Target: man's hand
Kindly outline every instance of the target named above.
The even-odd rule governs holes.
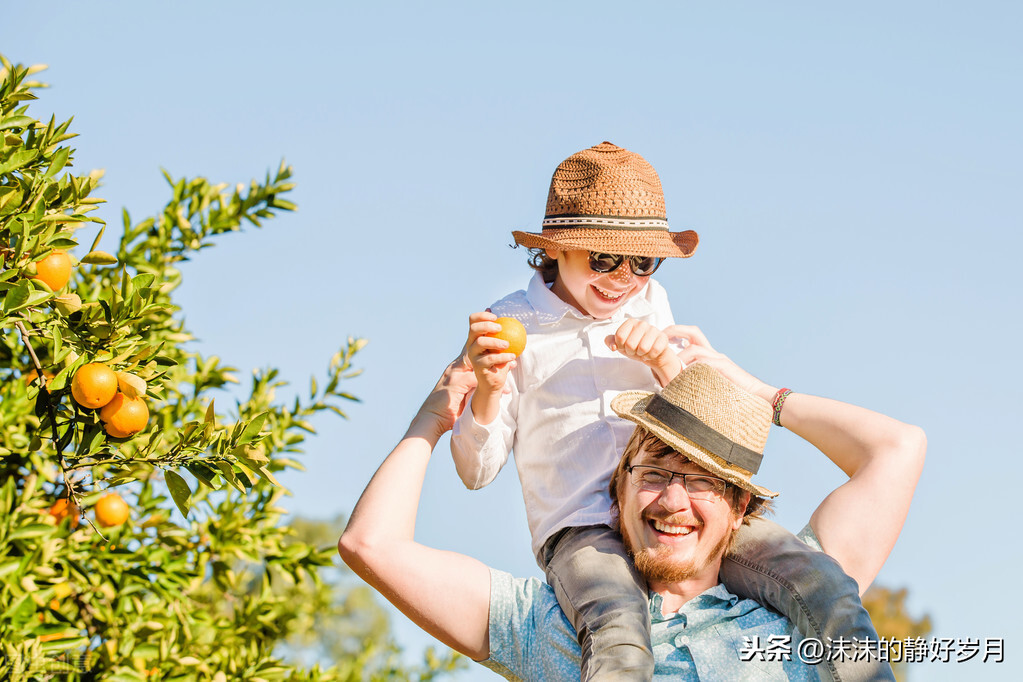
[[[672,380],[681,370],[683,365],[671,344],[666,333],[641,320],[628,318],[618,329],[614,335],[606,337],[605,342],[611,350],[616,351],[627,357],[641,362],[649,367],[662,387]]]
[[[777,389],[767,384],[745,371],[726,356],[713,348],[704,334],[698,327],[690,325],[675,325],[665,328],[664,332],[669,339],[685,341],[685,347],[677,355],[685,367],[695,362],[704,362],[712,367],[738,387],[771,403]]]
[[[452,428],[455,421],[465,408],[468,393],[476,386],[476,377],[463,360],[462,354],[446,367],[437,383],[413,419],[405,436],[421,436],[433,443],[437,442],[442,434]]]
[[[472,369],[477,381],[477,389],[471,401],[473,416],[479,424],[488,424],[498,417],[500,407],[500,398],[505,386],[509,370],[515,366],[515,354],[504,352],[509,342],[486,335],[501,330],[500,325],[495,322],[497,316],[488,311],[470,314],[469,332],[464,355],[465,360]]]

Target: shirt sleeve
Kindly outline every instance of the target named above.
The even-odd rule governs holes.
[[[795,535],[798,538],[810,547],[818,551],[824,552],[822,545],[812,528],[809,522]]]
[[[502,395],[499,417],[487,425],[480,425],[475,419],[468,401],[463,412],[455,422],[450,441],[450,448],[457,473],[466,487],[473,490],[482,488],[492,482],[508,460],[514,442],[518,394],[514,373],[509,373],[506,385],[509,392]]]
[[[489,625],[490,657],[481,664],[510,680],[530,679],[561,680],[578,679],[580,667],[579,646],[574,632],[561,610],[550,587],[536,578],[516,578],[502,571],[491,569],[491,591]]]

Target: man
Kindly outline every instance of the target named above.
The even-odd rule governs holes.
[[[735,463],[761,452],[772,418],[820,449],[850,477],[825,498],[800,536],[810,543],[818,543],[865,591],[887,557],[904,522],[924,458],[925,438],[919,429],[862,408],[814,396],[779,391],[751,376],[712,348],[695,327],[681,357],[687,368],[657,397],[641,392],[622,393],[613,404],[620,415],[644,427],[626,450],[611,486],[621,532],[651,591],[655,677],[718,679],[814,678],[825,670],[801,662],[792,623],[765,608],[729,593],[717,581],[733,531],[752,519],[771,491],[752,483],[747,469]],[[560,680],[578,678],[579,652],[574,630],[561,613],[551,589],[537,580],[516,580],[469,557],[422,546],[413,539],[419,495],[432,449],[460,412],[474,379],[460,360],[451,365],[412,422],[404,438],[383,463],[364,492],[338,545],[343,560],[421,627],[452,648],[511,678]],[[780,645],[791,635],[791,654],[767,657],[762,649]]]

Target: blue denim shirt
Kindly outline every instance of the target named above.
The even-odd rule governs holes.
[[[719,584],[684,604],[675,614],[661,615],[661,596],[652,592],[650,601],[652,642],[655,661],[655,680],[819,680],[817,669],[800,662],[796,648],[801,636],[789,620],[752,600],[739,598]],[[561,610],[552,589],[537,578],[517,579],[504,572],[491,569],[490,640],[490,658],[481,664],[509,679],[558,681],[579,678],[580,652],[574,629]],[[791,637],[791,656],[766,657],[741,655],[748,648],[746,638],[759,638],[760,648],[765,648],[771,636]],[[799,536],[810,544],[818,544],[807,527]]]

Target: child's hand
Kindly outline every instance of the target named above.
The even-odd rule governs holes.
[[[650,367],[655,377],[661,385],[665,385],[681,371],[683,365],[671,344],[666,333],[641,320],[629,318],[619,327],[614,336],[607,337],[605,341],[610,349],[643,363]]]
[[[508,371],[515,366],[515,355],[504,351],[509,345],[507,341],[485,335],[502,330],[500,326],[493,321],[498,317],[488,311],[470,314],[469,334],[466,345],[465,358],[476,377],[478,386],[471,402],[474,417],[480,424],[489,424],[499,413],[499,400],[504,389]]]

